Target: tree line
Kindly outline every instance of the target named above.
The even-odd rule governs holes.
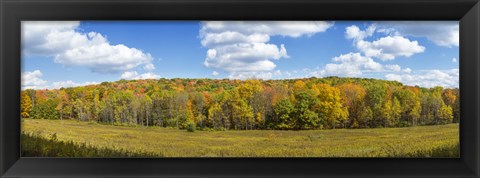
[[[96,85],[48,90],[35,90],[29,89],[21,91],[21,117],[39,119],[73,119],[81,121],[91,121],[106,124],[114,124],[184,128],[193,127],[201,129],[232,130],[274,129],[281,130],[294,130],[354,128],[403,127],[411,126],[443,124],[460,122],[459,90],[439,87],[425,88],[414,86],[407,86],[398,82],[373,79],[328,77],[326,78],[313,78],[274,80],[182,79],[137,80],[110,82],[106,82]]]

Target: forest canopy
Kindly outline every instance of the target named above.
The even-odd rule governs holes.
[[[21,92],[21,118],[62,120],[70,119],[110,124],[168,127],[173,127],[182,129],[249,130],[271,129],[280,130],[306,130],[315,129],[401,127],[454,123],[458,123],[460,118],[459,92],[458,88],[453,89],[440,87],[428,88],[404,85],[398,82],[374,79],[329,77],[325,78],[315,78],[272,80],[263,80],[195,79],[123,80],[79,87],[63,88],[52,90],[38,90],[26,89]]]

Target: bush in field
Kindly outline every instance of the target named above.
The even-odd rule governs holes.
[[[196,127],[194,123],[188,123],[186,128],[188,132],[194,132],[196,129]]]

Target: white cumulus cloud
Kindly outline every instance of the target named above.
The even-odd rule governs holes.
[[[436,45],[446,47],[459,47],[459,21],[423,21],[419,22],[413,21],[396,21],[394,22],[377,22],[377,26],[385,31],[389,31],[403,36],[407,36],[424,37],[436,44]],[[390,30],[384,30],[388,28]]]
[[[313,21],[306,22],[296,21],[290,22],[284,21],[209,21],[207,22],[202,22],[199,36],[201,40],[201,44],[208,49],[204,63],[206,67],[219,69],[230,73],[230,78],[246,78],[250,77],[267,78],[271,77],[268,73],[276,68],[274,61],[284,58],[288,58],[287,49],[283,44],[279,45],[269,43],[271,36],[282,36],[296,38],[303,36],[310,36],[325,31],[333,25],[333,22]]]
[[[397,72],[401,71],[401,66],[397,65],[385,65],[385,68],[392,71]]]
[[[212,33],[219,33],[227,31],[238,32],[244,34],[264,34],[272,36],[277,35],[293,37],[299,37],[305,35],[312,35],[319,32],[323,32],[332,26],[333,26],[333,22],[317,21],[208,21],[206,22],[202,22],[201,34]]]
[[[265,80],[272,79],[275,77],[281,76],[282,74],[283,73],[279,70],[275,70],[277,71],[270,71],[266,72],[262,71],[257,71],[239,72],[232,72],[228,77],[231,79],[261,79]]]
[[[42,73],[40,70],[36,70],[32,71],[27,71],[22,73],[21,78],[22,81],[21,82],[22,89],[39,89],[46,88],[47,81],[46,81],[42,79],[41,78],[43,74]]]
[[[359,27],[353,25],[346,28],[345,35],[347,39],[353,39],[355,47],[360,51],[367,57],[374,57],[385,61],[388,60],[392,60],[399,56],[409,57],[417,53],[421,53],[425,51],[425,47],[420,45],[417,41],[412,41],[402,36],[397,35],[391,36],[386,36],[379,39],[372,41],[368,41],[364,39],[371,36],[376,32],[376,24],[371,24],[367,29],[362,31]]]
[[[325,66],[322,70],[318,70],[310,73],[313,76],[319,77],[328,76],[332,76],[353,77],[358,77],[363,74],[364,71],[368,71],[379,72],[383,70],[383,66],[379,63],[375,62],[372,58],[363,56],[359,53],[350,53],[344,54],[333,58],[332,61],[337,63],[330,63]]]
[[[35,71],[31,71],[23,72],[21,76],[22,78],[22,89],[57,89],[62,88],[75,87],[89,85],[97,84],[100,82],[88,82],[80,83],[74,82],[70,80],[64,81],[60,81],[51,83],[47,81],[42,79],[43,73],[39,70],[33,70]]]
[[[52,86],[48,88],[55,89],[59,89],[63,87],[63,88],[76,87],[81,86],[92,85],[99,84],[99,82],[91,82],[77,83],[70,80],[65,81],[53,82]]]
[[[150,64],[147,64],[144,66],[144,70],[151,71],[155,69],[155,66],[153,64],[149,63]]]
[[[410,74],[386,74],[385,77],[388,80],[392,80],[401,82],[404,84],[413,86],[417,85],[423,87],[432,88],[430,87],[440,86],[448,88],[459,88],[459,69],[452,69],[450,70],[428,70],[418,71],[414,73]]]
[[[417,41],[410,41],[409,39],[399,36],[388,36],[379,39],[375,41],[365,41],[361,40],[356,42],[356,46],[359,50],[363,52],[365,56],[370,57],[375,57],[385,61],[388,60],[392,60],[399,56],[409,57],[417,53],[421,53],[425,51],[425,47],[419,45]]]
[[[160,78],[160,76],[156,74],[149,72],[141,74],[139,74],[135,71],[127,71],[123,73],[120,78],[122,79],[131,80],[148,79],[156,79]]]
[[[27,22],[22,22],[22,50],[25,55],[36,55],[49,56],[53,57],[55,62],[61,64],[68,66],[78,66],[85,67],[94,72],[107,73],[119,72],[129,70],[141,65],[147,65],[151,64],[153,58],[150,54],[144,52],[139,49],[128,47],[122,44],[118,44],[114,45],[109,42],[106,37],[99,33],[93,32],[86,33],[78,31],[80,22],[68,22],[64,21],[60,22],[29,21]]]
[[[374,25],[370,25],[365,31],[359,30],[361,29],[357,26],[353,25],[346,28],[345,35],[347,39],[353,39],[357,41],[363,40],[364,38],[369,37],[373,35],[376,29],[376,26]]]

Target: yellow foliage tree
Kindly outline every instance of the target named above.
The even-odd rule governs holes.
[[[21,117],[24,118],[29,118],[30,116],[30,112],[32,108],[32,102],[30,96],[27,95],[29,94],[23,93],[22,92],[21,99]]]
[[[293,85],[293,90],[295,93],[305,90],[305,86],[306,86],[305,82],[304,82],[301,80],[297,80]]]
[[[254,94],[262,90],[262,83],[258,80],[247,80],[246,82],[238,87],[238,91],[241,98],[245,99],[246,101],[250,103],[252,101]]]
[[[450,106],[444,104],[440,107],[439,111],[439,115],[440,123],[444,124],[449,123],[451,123],[453,118],[453,114],[452,109]]]
[[[351,83],[346,83],[341,85],[337,88],[339,88],[341,92],[342,99],[344,102],[349,111],[350,119],[349,123],[351,128],[355,128],[359,126],[359,121],[361,116],[364,111],[364,102],[366,95],[366,90],[361,86],[357,84]]]
[[[348,118],[349,114],[347,108],[343,106],[341,97],[340,90],[327,84],[317,84],[317,88],[319,92],[318,96],[317,96],[319,100],[317,109],[320,115],[323,119],[327,121],[328,125],[332,128],[336,128],[337,124],[338,125],[345,128]]]

